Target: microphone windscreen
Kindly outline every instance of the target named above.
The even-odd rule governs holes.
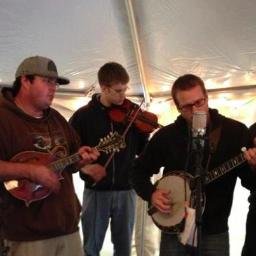
[[[192,124],[192,131],[193,137],[200,135],[202,136],[205,135],[206,131],[207,117],[207,113],[202,111],[198,111],[193,113]]]

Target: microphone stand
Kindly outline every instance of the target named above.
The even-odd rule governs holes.
[[[198,132],[197,136],[193,138],[193,149],[195,157],[195,184],[194,182],[195,188],[195,209],[196,213],[195,217],[195,221],[197,233],[197,246],[195,250],[195,255],[198,256],[202,256],[202,247],[201,243],[202,239],[202,223],[203,203],[204,201],[203,186],[205,182],[205,174],[204,169],[202,165],[204,154],[204,145],[205,141],[204,135],[200,134],[200,132]]]

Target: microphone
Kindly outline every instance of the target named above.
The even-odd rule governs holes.
[[[198,111],[193,113],[192,124],[192,131],[193,147],[194,149],[198,149],[199,145],[201,148],[204,147],[204,143],[206,131],[207,115],[207,113],[202,111]]]

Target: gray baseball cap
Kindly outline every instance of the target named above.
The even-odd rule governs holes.
[[[46,77],[55,78],[57,79],[57,83],[61,85],[69,84],[70,82],[68,78],[58,76],[57,68],[54,62],[50,59],[45,57],[39,56],[35,56],[24,59],[19,66],[15,74],[16,79],[17,78],[23,75],[36,75]]]

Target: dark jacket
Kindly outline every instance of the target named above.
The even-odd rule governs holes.
[[[255,123],[249,127],[249,134],[251,146],[256,147],[256,123]],[[253,211],[256,211],[256,191],[251,191],[251,193],[248,199],[248,200],[250,204],[250,209],[253,208]]]
[[[136,155],[140,153],[146,142],[148,136],[139,132],[133,125],[129,130],[125,138],[126,143],[126,147],[115,154],[107,168],[107,176],[95,185],[94,186],[87,176],[81,173],[80,176],[84,181],[85,179],[86,187],[97,190],[125,190],[132,189],[128,179],[131,166],[131,164]],[[99,94],[95,94],[87,105],[77,110],[70,119],[70,123],[75,129],[80,136],[81,141],[83,145],[95,146],[99,144],[100,138],[104,137],[112,131],[117,131],[121,136],[127,126],[123,124],[114,122],[110,119],[107,108],[102,105],[99,100],[100,96]],[[103,166],[104,166],[109,157],[106,153],[102,153],[97,162]]]
[[[185,120],[180,115],[175,122],[159,130],[153,137],[141,155],[135,162],[131,177],[133,185],[137,193],[145,200],[150,201],[153,191],[156,189],[150,181],[150,177],[154,174],[158,173],[160,167],[164,167],[164,174],[170,171],[183,170],[194,175],[194,158],[191,152],[191,132]],[[205,187],[206,199],[206,203],[203,218],[203,231],[210,234],[222,233],[228,229],[227,223],[231,208],[235,184],[238,176],[241,177],[242,185],[249,189],[255,189],[256,185],[256,177],[248,165],[244,163],[216,180],[210,183]],[[247,145],[248,130],[245,125],[237,121],[230,119],[218,114],[217,110],[210,109],[210,115],[211,123],[209,130],[213,130],[221,124],[221,132],[217,148],[214,152],[210,149],[209,142],[206,138],[206,143],[203,162],[203,167],[206,168],[206,163],[210,156],[209,170],[219,166],[224,162],[234,157],[240,153],[242,147]]]
[[[241,256],[254,256],[255,254],[255,239],[256,219],[256,191],[252,191],[248,199],[250,204],[249,206],[249,210],[247,215],[246,228],[246,233],[245,240]],[[254,123],[249,129],[250,141],[251,143],[255,148],[256,144],[256,123]]]

